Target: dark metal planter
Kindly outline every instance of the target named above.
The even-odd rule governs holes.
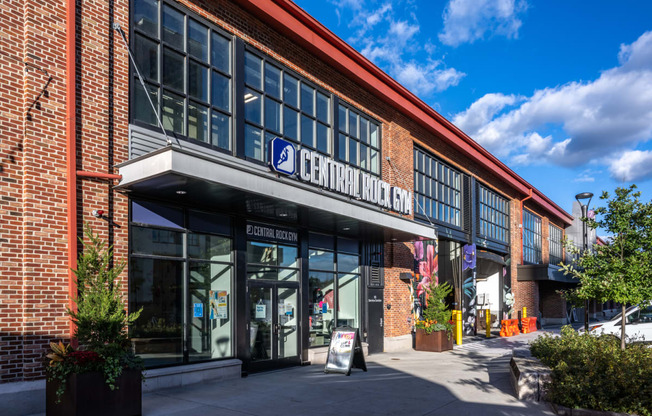
[[[116,381],[117,390],[111,390],[106,382],[102,373],[98,372],[79,374],[72,374],[66,384],[66,388],[58,404],[56,392],[59,383],[54,381],[46,383],[46,412],[48,416],[82,416],[86,415],[97,416],[110,416],[114,415],[129,416],[139,416],[142,412],[142,379],[141,372],[137,370],[124,370],[122,374]]]
[[[441,352],[453,349],[453,337],[448,335],[447,331],[435,331],[428,335],[427,335],[423,329],[417,328],[416,330],[415,345],[415,349],[419,351]]]

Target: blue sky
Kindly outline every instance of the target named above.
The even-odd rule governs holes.
[[[490,151],[569,213],[576,193],[587,191],[596,194],[590,206],[601,205],[598,197],[604,189],[611,192],[617,187],[635,183],[642,192],[642,200],[649,201],[652,196],[652,0],[615,2],[606,0],[577,1],[489,0],[294,0],[297,4]]]

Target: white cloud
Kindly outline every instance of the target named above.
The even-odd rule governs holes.
[[[626,151],[619,157],[612,160],[609,166],[609,170],[612,177],[617,180],[623,182],[630,182],[652,178],[652,151],[645,151],[635,150],[633,151]]]
[[[577,166],[593,161],[602,160],[604,164],[607,156],[624,152],[652,139],[652,32],[647,32],[630,45],[622,45],[619,56],[620,66],[602,72],[596,80],[585,82],[573,82],[553,88],[536,91],[530,98],[516,97],[499,94],[488,94],[476,101],[465,111],[455,116],[452,121],[482,145],[500,157],[513,157],[512,161],[520,164],[551,163],[566,166]]]
[[[415,94],[421,96],[427,96],[434,92],[439,92],[457,84],[466,75],[452,68],[446,69],[439,69],[440,62],[436,61],[425,65],[421,65],[416,62],[404,63],[394,71],[396,80]]]
[[[595,178],[590,176],[584,175],[580,175],[574,179],[574,182],[587,183],[591,183],[595,181]]]
[[[444,26],[439,38],[442,43],[455,47],[463,43],[472,43],[487,36],[499,35],[509,38],[517,38],[519,29],[522,23],[519,17],[527,8],[527,3],[523,0],[450,0],[443,13]]]
[[[520,99],[513,95],[505,95],[498,93],[487,94],[476,101],[465,111],[456,115],[453,119],[453,123],[470,133],[477,133],[481,128],[489,123],[493,119],[495,115],[502,111],[505,107],[513,105]]]
[[[641,36],[633,43],[629,45],[621,44],[620,50],[618,58],[623,70],[649,70],[652,66],[652,48],[649,47],[652,45],[652,31],[648,31]]]
[[[602,172],[601,170],[585,169],[585,170],[579,173],[577,177],[573,180],[573,182],[580,183],[591,183],[595,182],[595,178],[601,174]]]
[[[453,68],[447,68],[441,59],[435,58],[436,48],[430,40],[422,41],[416,37],[420,34],[421,28],[416,13],[405,13],[405,10],[397,10],[396,4],[386,2],[375,8],[365,1],[360,1],[354,4],[349,0],[332,1],[337,8],[338,16],[348,11],[353,14],[348,27],[356,29],[354,35],[347,40],[360,50],[362,54],[384,70],[411,91],[422,98],[427,98],[436,92],[440,92],[459,83],[466,74]]]

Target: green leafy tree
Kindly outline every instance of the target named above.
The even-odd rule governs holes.
[[[611,300],[622,304],[621,348],[625,350],[625,312],[627,304],[637,304],[652,299],[652,203],[644,203],[639,200],[641,194],[633,184],[628,188],[617,188],[612,199],[606,191],[599,197],[606,202],[606,206],[597,208],[595,218],[581,218],[592,229],[601,228],[612,236],[606,245],[595,245],[592,251],[583,252],[569,245],[568,250],[580,255],[576,262],[562,265],[564,272],[578,278],[581,283],[574,292],[580,299],[596,299],[602,302]]]
[[[127,314],[119,277],[125,266],[124,261],[112,266],[113,252],[112,247],[108,247],[94,231],[86,224],[83,231],[87,241],[82,241],[84,248],[78,259],[77,270],[73,270],[77,278],[78,293],[76,299],[77,311],[67,310],[76,326],[75,336],[83,346],[89,350],[95,351],[104,356],[113,356],[129,348],[129,343],[127,329],[139,316],[143,309]]]

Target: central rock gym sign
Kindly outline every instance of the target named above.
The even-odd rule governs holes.
[[[298,157],[296,149],[292,143],[277,137],[270,142],[269,149],[269,163],[272,170],[291,176],[297,174],[297,178],[302,181],[376,205],[386,209],[408,215],[412,215],[412,193],[398,187],[393,186],[369,174],[358,169],[333,160],[303,147],[299,152]]]

